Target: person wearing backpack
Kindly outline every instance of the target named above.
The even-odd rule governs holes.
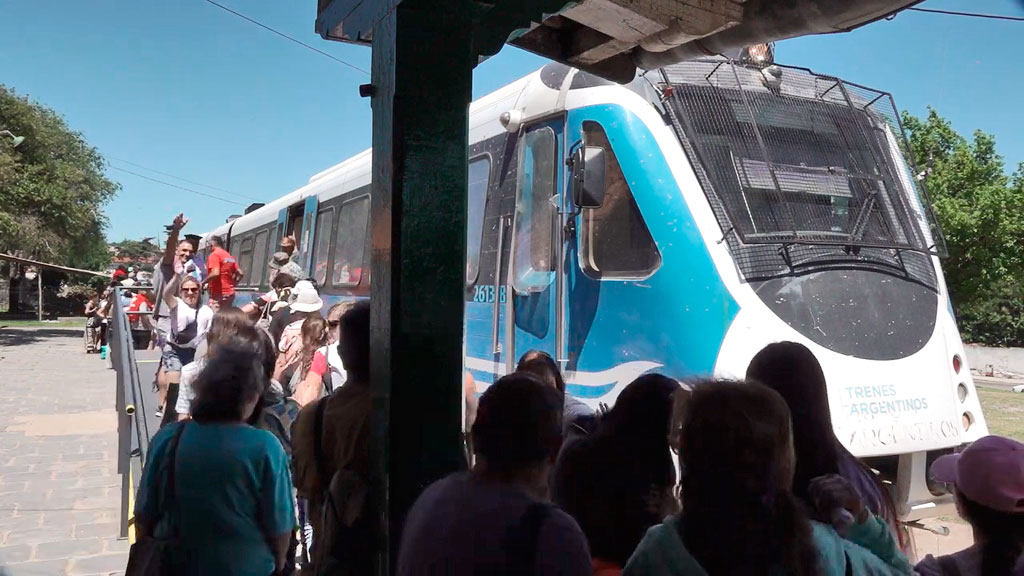
[[[292,336],[296,335],[302,320],[312,314],[318,314],[324,305],[316,287],[311,281],[305,280],[296,283],[289,292],[287,305],[276,309],[271,316],[269,329],[272,339],[277,343],[281,344],[286,331],[290,326],[294,331]]]
[[[369,376],[369,333],[370,313],[368,301],[360,301],[340,317],[338,351],[346,368],[348,377],[346,384],[328,396],[307,405],[301,410],[292,427],[292,451],[295,486],[301,498],[308,499],[307,509],[313,530],[309,574],[370,574],[372,570],[376,533],[374,520],[365,508],[370,468],[369,445],[369,421],[372,403]]]
[[[472,471],[453,474],[431,485],[418,497],[405,522],[396,573],[400,576],[436,575],[457,576],[489,575],[592,576],[590,553],[585,536],[573,518],[547,501],[548,480],[562,437],[562,400],[558,391],[530,373],[517,372],[503,377],[482,394],[471,434],[477,462]]]
[[[275,312],[288,306],[293,288],[302,274],[301,270],[296,264],[289,262],[284,268],[274,268],[273,261],[270,265],[270,284],[271,290],[261,295],[254,297],[252,301],[240,308],[247,314],[254,318],[258,327],[270,334],[271,321]],[[282,252],[275,256],[275,258],[279,255],[284,256]]]
[[[312,283],[307,281],[297,282],[292,294],[292,300],[287,308],[280,310],[272,321],[270,331],[278,344],[279,353],[273,379],[284,385],[290,385],[294,370],[299,369],[302,350],[302,328],[306,319],[312,317],[321,317],[320,311],[323,306],[323,302]],[[289,396],[293,390],[286,386],[286,392]]]
[[[319,351],[327,341],[327,321],[319,315],[311,315],[304,320],[301,327],[301,337],[296,343],[299,349],[288,388],[291,392],[291,396],[301,407],[320,398],[327,391],[323,380],[327,372],[327,357]]]

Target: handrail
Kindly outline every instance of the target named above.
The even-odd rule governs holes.
[[[498,224],[498,229],[496,259],[493,284],[494,292],[494,300],[492,304],[492,338],[491,355],[495,356],[500,354],[503,349],[499,340],[499,331],[500,307],[503,301],[501,297],[501,278],[505,230],[508,226],[509,217],[503,215]]]
[[[108,341],[110,359],[116,374],[116,411],[118,415],[118,455],[117,470],[122,476],[122,492],[120,532],[121,537],[128,537],[128,527],[131,522],[129,504],[133,487],[132,477],[139,480],[152,435],[146,416],[147,412],[135,355],[134,344],[126,310],[121,301],[121,291],[129,290],[150,289],[148,286],[116,287],[112,295],[112,313],[109,318]]]

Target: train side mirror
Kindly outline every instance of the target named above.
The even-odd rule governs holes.
[[[585,208],[599,208],[603,203],[606,191],[605,184],[605,173],[606,167],[605,152],[602,147],[582,146],[575,150],[570,161],[571,165],[572,188],[573,200],[578,207]]]

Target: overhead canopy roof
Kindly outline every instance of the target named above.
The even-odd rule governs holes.
[[[749,45],[805,35],[848,31],[916,4],[919,0],[579,0],[477,0],[469,3],[474,13],[474,37],[477,54],[483,57],[494,55],[505,42],[549,58],[622,83],[631,80],[638,69],[656,68],[703,55],[729,52]],[[325,39],[367,44],[371,41],[375,24],[401,0],[319,0],[316,30]],[[437,10],[451,9],[447,3],[439,2]],[[418,1],[428,10],[433,3]]]

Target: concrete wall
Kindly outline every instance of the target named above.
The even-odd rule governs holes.
[[[988,370],[987,366],[991,365],[997,376],[1001,373],[1011,373],[1024,376],[1024,348],[993,348],[975,345],[966,345],[965,349],[969,368],[980,371],[984,374]]]

